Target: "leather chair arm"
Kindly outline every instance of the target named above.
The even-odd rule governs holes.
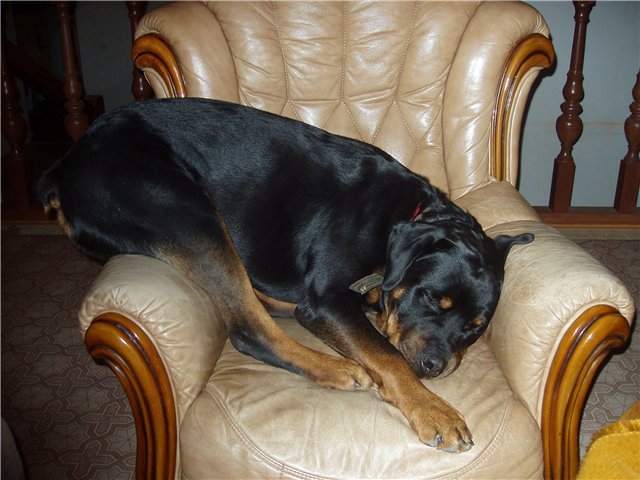
[[[584,250],[553,228],[541,222],[533,210],[511,185],[502,182],[489,184],[462,197],[457,203],[472,212],[491,236],[532,232],[536,238],[532,244],[514,247],[507,260],[504,286],[499,305],[486,334],[489,343],[513,389],[541,425],[545,455],[546,478],[574,478],[579,465],[579,424],[585,402],[599,366],[615,348],[622,346],[627,341],[634,312],[633,300],[627,289],[616,277]]]
[[[113,258],[108,262],[90,287],[79,312],[80,328],[85,337],[85,343],[94,360],[109,366],[118,377],[129,399],[135,420],[138,443],[136,467],[136,478],[172,478],[179,470],[178,438],[180,425],[185,414],[210,377],[227,337],[226,329],[214,305],[204,291],[171,266],[155,259],[136,255],[126,255]]]

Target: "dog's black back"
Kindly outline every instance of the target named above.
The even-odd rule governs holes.
[[[303,300],[304,276],[312,262],[330,260],[331,276],[344,276],[345,290],[351,281],[384,264],[387,239],[393,225],[401,220],[407,221],[419,203],[435,209],[452,207],[443,194],[376,147],[336,135],[290,119],[220,101],[191,99],[152,101],[125,106],[98,119],[63,160],[54,166],[38,185],[38,195],[43,205],[58,197],[77,244],[93,257],[104,260],[119,253],[137,253],[154,256],[158,243],[169,234],[154,230],[179,230],[180,236],[197,238],[199,234],[184,216],[197,217],[197,209],[212,210],[214,206],[223,216],[237,250],[257,289],[271,296],[296,304]],[[323,258],[333,252],[351,252],[332,260]],[[135,211],[133,216],[122,213],[122,204]]]

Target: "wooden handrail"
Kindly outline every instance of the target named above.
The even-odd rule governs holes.
[[[582,111],[581,101],[584,97],[583,82],[583,67],[586,39],[586,28],[591,10],[596,1],[574,1],[575,23],[570,65],[563,91],[564,101],[561,106],[562,114],[557,118],[556,129],[561,146],[560,152],[554,161],[553,173],[549,205],[534,207],[544,222],[557,226],[585,227],[632,228],[640,228],[640,209],[636,207],[640,174],[640,163],[638,159],[638,150],[640,131],[640,104],[638,100],[638,82],[633,90],[634,102],[630,105],[631,114],[625,123],[625,132],[628,144],[628,153],[621,162],[615,199],[611,207],[572,207],[571,202],[576,166],[572,153],[573,148],[583,132],[583,124],[580,115]]]

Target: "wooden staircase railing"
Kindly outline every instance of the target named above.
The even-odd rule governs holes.
[[[19,101],[19,95],[13,74],[10,69],[5,52],[5,45],[2,41],[1,64],[1,74],[2,132],[9,144],[9,150],[6,167],[8,172],[8,178],[13,192],[12,199],[15,210],[28,210],[30,202],[28,192],[28,183],[24,147],[27,136],[27,124],[22,114],[22,108]],[[6,30],[3,25],[3,32]]]
[[[638,150],[640,142],[640,104],[638,100],[639,91],[640,73],[632,92],[634,102],[630,105],[631,115],[625,122],[625,133],[628,144],[628,151],[620,166],[617,189],[612,207],[571,207],[571,202],[576,166],[572,153],[573,148],[583,132],[583,124],[580,115],[583,110],[580,102],[584,99],[583,80],[583,68],[586,38],[586,30],[591,10],[597,2],[593,1],[574,1],[575,23],[570,65],[563,91],[564,102],[560,106],[562,113],[556,121],[556,130],[561,144],[560,153],[555,157],[549,206],[535,208],[545,222],[558,226],[640,227],[640,210],[636,206],[640,176],[640,162],[638,158]]]
[[[639,156],[640,144],[640,70],[636,78],[636,82],[632,92],[633,100],[629,107],[631,114],[626,120],[624,125],[625,135],[628,145],[627,153],[620,163],[620,167],[614,204],[614,208],[621,213],[632,213],[638,209],[636,208],[638,197],[638,186],[640,182],[640,160]]]
[[[32,191],[32,185],[41,172],[66,151],[70,145],[86,131],[92,120],[105,111],[101,96],[86,95],[77,47],[74,8],[74,2],[62,1],[52,1],[52,5],[56,14],[60,34],[64,71],[63,80],[59,79],[39,64],[6,37],[6,16],[7,2],[2,3],[2,133],[9,145],[9,152],[3,159],[3,178],[2,221],[39,223],[51,221],[44,215],[41,206],[37,204]],[[16,78],[20,78],[26,84],[49,100],[63,105],[66,112],[64,119],[64,130],[69,138],[42,146],[35,142],[29,142],[29,125],[23,114]],[[147,1],[127,1],[127,6],[131,29],[132,41],[135,29],[147,6]],[[151,90],[141,73],[134,70],[132,92],[137,100],[151,98]]]

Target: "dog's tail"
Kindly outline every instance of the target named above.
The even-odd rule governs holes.
[[[37,199],[44,207],[46,214],[53,208],[51,203],[59,202],[58,190],[56,185],[52,178],[51,169],[49,169],[42,174],[35,184],[35,191]]]
[[[45,214],[52,215],[54,211],[58,222],[63,231],[67,236],[71,236],[71,228],[63,213],[57,183],[55,179],[55,175],[57,164],[44,172],[35,184],[35,191],[37,199],[44,207]]]

